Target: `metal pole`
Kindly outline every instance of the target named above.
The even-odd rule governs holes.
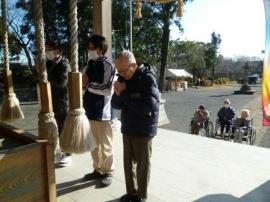
[[[130,0],[130,49],[131,53],[133,50],[132,37],[133,39],[132,34],[133,27],[132,16],[132,0]]]

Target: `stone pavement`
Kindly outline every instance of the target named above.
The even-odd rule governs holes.
[[[149,197],[148,202],[187,202],[191,201],[202,202],[270,202],[270,150],[263,148],[202,137],[163,129],[159,129],[159,133],[155,138],[153,142],[152,170],[149,188]],[[115,170],[114,179],[112,185],[106,188],[100,188],[98,183],[92,182],[85,182],[82,178],[86,173],[92,171],[91,160],[90,154],[73,155],[73,164],[69,167],[56,169],[56,174],[58,202],[115,202],[119,200],[119,197],[125,193],[125,189],[122,154],[122,139],[120,134],[115,134],[114,138],[115,160]]]

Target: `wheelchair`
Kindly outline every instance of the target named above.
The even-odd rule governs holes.
[[[217,138],[218,136],[223,139],[224,138],[224,140],[229,140],[231,135],[232,135],[232,129],[233,123],[234,123],[236,118],[235,117],[232,119],[232,123],[228,132],[228,136],[225,137],[226,136],[222,137],[221,134],[221,124],[218,117],[216,120],[215,125],[215,130],[213,134],[213,138]],[[225,127],[224,130],[226,130]]]
[[[200,127],[199,133],[198,135],[209,137],[213,137],[214,133],[214,126],[212,121],[210,121],[210,118],[206,118],[208,119],[204,121]],[[192,133],[192,129],[191,131],[193,120],[194,122],[194,118],[191,118],[190,131],[191,135]]]
[[[256,130],[253,125],[254,120],[252,119],[254,118],[249,119],[251,120],[250,126],[244,129],[246,130],[242,138],[242,142],[246,142],[246,144],[253,145],[255,144],[256,140]],[[233,141],[236,142],[237,142],[237,138],[235,136],[235,130],[236,130],[234,126],[234,124],[233,122],[232,129],[232,134],[234,137]]]

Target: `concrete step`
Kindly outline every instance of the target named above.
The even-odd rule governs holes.
[[[158,134],[153,141],[152,169],[149,187],[149,197],[148,202],[159,202],[163,201],[170,202],[186,202],[190,201],[205,202],[212,202],[216,201],[221,202],[270,202],[270,150],[254,146],[229,142],[221,140],[197,136],[163,129],[159,129]],[[60,169],[56,169],[56,175],[58,191],[58,201],[97,202],[102,202],[106,201],[111,202],[118,201],[120,196],[125,194],[125,187],[123,165],[122,135],[118,133],[114,135],[115,167],[114,180],[111,186],[101,189],[93,182],[84,182],[81,178],[88,172],[92,172],[92,163],[90,154],[72,155],[73,161],[72,166]]]

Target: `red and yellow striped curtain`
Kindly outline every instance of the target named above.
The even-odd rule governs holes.
[[[266,32],[265,49],[265,53],[263,69],[263,73],[262,90],[262,99],[263,119],[263,126],[270,126],[270,0],[264,0],[265,13],[266,25]]]

